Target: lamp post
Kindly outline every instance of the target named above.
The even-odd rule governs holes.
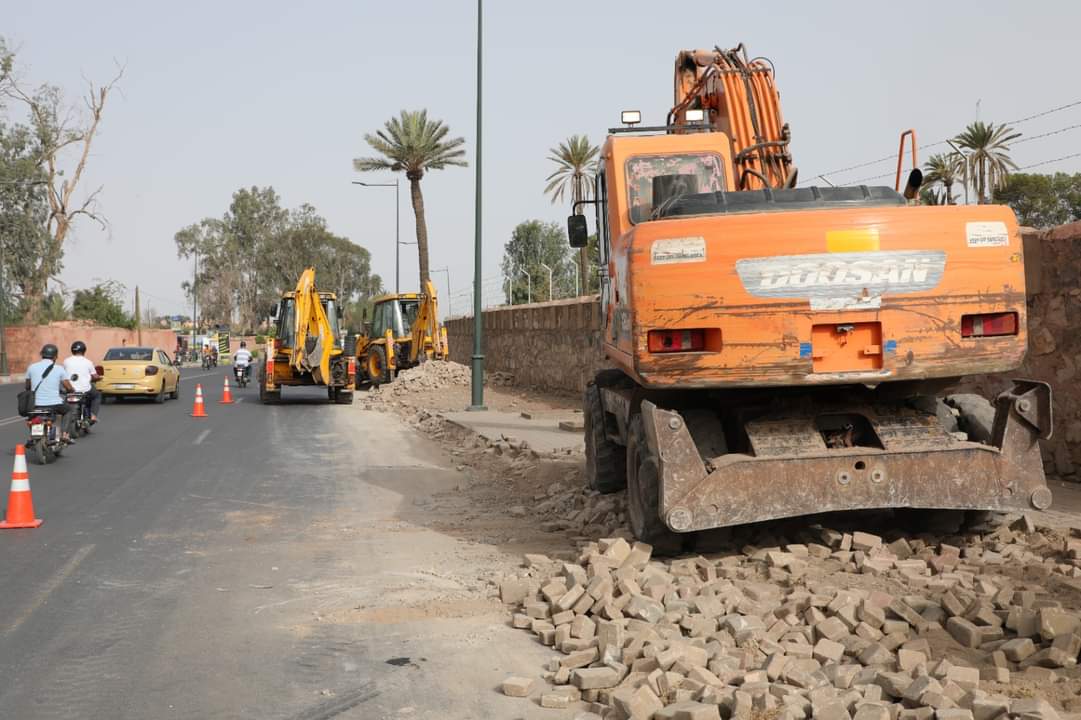
[[[482,274],[482,49],[483,45],[482,22],[482,0],[477,0],[477,24],[476,143],[475,174],[475,260],[473,288],[474,292],[474,345],[471,360],[471,401],[470,410],[481,411],[486,409],[483,403],[484,358],[483,345],[482,286],[481,282]]]
[[[554,299],[553,294],[553,269],[548,265],[544,263],[539,263],[539,265],[547,270],[549,278],[549,296],[548,300],[550,301]]]
[[[447,284],[447,313],[449,316],[449,308],[451,292],[450,278],[449,271],[449,267],[443,267],[445,268],[430,270],[430,273],[437,273],[441,272],[446,274]]]
[[[352,181],[352,184],[368,187],[395,187],[396,220],[395,239],[395,294],[400,293],[400,246],[404,244],[407,245],[417,244],[414,242],[404,242],[400,241],[400,187],[399,180],[396,178],[394,183],[368,183],[360,181]]]

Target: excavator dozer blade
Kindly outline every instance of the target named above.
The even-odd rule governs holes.
[[[1052,433],[1051,388],[1044,382],[1016,380],[1012,389],[997,397],[990,445],[963,440],[935,425],[934,416],[922,423],[908,416],[892,416],[872,406],[849,409],[868,418],[882,446],[830,448],[810,436],[815,424],[799,416],[748,426],[748,433],[757,433],[762,452],[754,454],[733,453],[704,460],[681,414],[643,400],[641,408],[646,434],[660,464],[660,517],[673,532],[688,532],[810,514],[865,509],[910,508],[982,510],[1009,512],[1047,509],[1052,501],[1044,476],[1038,440]]]

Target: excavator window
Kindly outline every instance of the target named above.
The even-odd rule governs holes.
[[[339,324],[339,319],[336,301],[328,299],[323,302],[324,311],[331,329],[335,347],[341,348],[341,336]]]
[[[407,336],[411,334],[413,325],[416,320],[419,310],[420,305],[419,301],[412,300],[410,301],[403,301],[400,303],[401,311],[401,336]]]
[[[609,247],[609,235],[605,166],[602,159],[598,164],[595,180],[595,193],[596,223],[601,266],[606,266],[608,261]]]
[[[653,188],[655,178],[666,176],[694,176],[697,182],[695,192],[702,193],[722,191],[726,189],[724,162],[720,154],[714,153],[697,153],[643,156],[635,156],[627,159],[626,168],[631,222],[636,224],[652,219],[654,212]]]
[[[277,316],[276,338],[280,339],[282,347],[291,348],[295,346],[295,300],[292,298],[283,298]]]

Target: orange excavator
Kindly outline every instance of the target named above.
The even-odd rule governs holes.
[[[1047,508],[1051,502],[1037,441],[1052,434],[1050,387],[1021,379],[995,400],[949,392],[966,376],[1016,370],[1026,354],[1026,300],[1021,236],[1013,212],[1001,206],[919,206],[915,132],[902,133],[895,186],[799,187],[770,62],[751,58],[740,48],[680,51],[675,65],[675,100],[662,125],[642,128],[639,111],[623,112],[624,127],[610,129],[599,160],[593,199],[577,204],[567,226],[572,247],[585,245],[589,228],[579,206],[594,204],[601,257],[602,344],[612,368],[599,372],[585,392],[587,475],[592,488],[607,492],[627,487],[630,528],[643,541],[677,544],[694,531],[808,514],[871,508],[954,509],[986,522],[1002,512]],[[902,186],[905,138],[911,141],[911,170]]]

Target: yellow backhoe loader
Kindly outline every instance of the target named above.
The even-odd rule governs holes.
[[[365,333],[357,336],[356,355],[363,380],[373,385],[391,382],[396,373],[431,359],[444,360],[448,357],[446,330],[438,321],[436,292],[432,283],[427,280],[423,293],[405,293],[380,296],[375,299],[371,322],[365,324]]]
[[[264,404],[279,401],[283,386],[326,386],[330,402],[351,405],[355,386],[356,358],[343,352],[340,329],[341,310],[334,293],[318,291],[315,285],[315,268],[308,268],[302,273],[294,290],[284,293],[275,311],[276,329],[275,338],[267,344],[264,365],[259,369],[260,399]]]

